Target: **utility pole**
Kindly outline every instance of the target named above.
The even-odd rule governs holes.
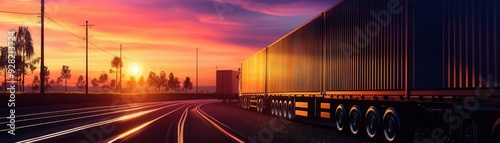
[[[196,48],[196,94],[198,94],[198,48]]]
[[[85,25],[79,25],[81,26],[85,26],[86,28],[86,39],[85,37],[86,41],[86,95],[88,95],[88,82],[89,84],[88,75],[88,27],[91,26],[95,26],[93,25],[88,25],[88,21],[87,20]]]
[[[123,64],[122,57],[122,44],[120,44],[120,64],[119,62],[120,70],[120,75],[119,90],[121,94],[122,91],[122,62]]]
[[[45,92],[45,80],[44,61],[44,0],[41,0],[41,63],[40,78],[42,82],[41,81],[40,88],[41,86],[40,91],[41,95],[43,95]]]

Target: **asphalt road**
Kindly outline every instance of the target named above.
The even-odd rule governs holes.
[[[368,142],[357,137],[337,132],[332,129],[301,123],[289,121],[268,115],[264,115],[242,109],[234,104],[225,104],[218,100],[190,100],[155,102],[125,104],[119,105],[87,104],[51,106],[23,109],[16,109],[15,128],[15,135],[7,134],[10,129],[7,125],[9,121],[4,117],[0,118],[0,139],[0,143],[21,142],[81,143],[108,142],[152,143],[175,142],[265,142]]]

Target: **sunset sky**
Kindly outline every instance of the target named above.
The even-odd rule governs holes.
[[[173,73],[182,80],[189,75],[195,81],[196,48],[199,48],[199,86],[215,86],[215,68],[237,70],[243,60],[334,4],[338,0],[46,0],[45,37],[45,62],[51,72],[50,79],[55,79],[60,73],[62,65],[68,65],[72,71],[72,77],[68,85],[74,86],[78,76],[85,75],[85,27],[79,25],[84,25],[87,19],[93,26],[89,30],[89,47],[89,80],[97,77],[104,71],[108,72],[111,67],[111,61],[114,56],[119,56],[119,46],[123,43],[124,71],[125,76],[124,80],[128,80],[129,73],[128,69],[131,64],[140,65],[142,69],[142,73],[146,78],[148,71]],[[36,57],[40,56],[40,19],[37,15],[15,14],[5,12],[40,13],[40,0],[0,0],[0,38],[0,46],[7,46],[7,30],[12,29],[17,30],[18,26],[28,26],[33,37]],[[39,74],[38,70],[27,77],[26,83],[30,83],[34,74]],[[109,76],[114,79],[114,74]]]

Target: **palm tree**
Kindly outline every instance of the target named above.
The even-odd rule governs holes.
[[[3,84],[4,88],[4,91],[7,91],[7,84],[6,86],[7,80],[7,71],[8,67],[7,69],[8,61],[8,47],[0,47],[0,69],[3,69],[4,70],[3,77],[4,75],[4,80]]]
[[[21,53],[21,67],[22,67],[19,72],[20,72],[22,77],[21,82],[23,92],[24,90],[24,83],[25,75],[27,74],[26,69],[27,68],[28,68],[32,69],[33,65],[26,64],[26,61],[31,59],[34,54],[35,54],[34,50],[33,43],[31,36],[31,34],[28,29],[28,27],[19,26],[17,34],[16,32],[16,36],[15,47],[17,53]]]
[[[120,57],[114,57],[112,61],[111,62],[111,66],[115,68],[116,69],[115,71],[116,75],[115,78],[117,82],[118,80],[118,68],[122,69],[121,68],[123,67],[123,63]],[[120,88],[121,87],[121,83],[120,82],[122,81],[119,81],[116,87],[116,88]]]

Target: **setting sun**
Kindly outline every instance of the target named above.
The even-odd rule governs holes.
[[[128,71],[130,76],[134,76],[137,77],[141,75],[142,73],[142,66],[140,64],[134,63],[130,65],[128,69],[129,69]]]

